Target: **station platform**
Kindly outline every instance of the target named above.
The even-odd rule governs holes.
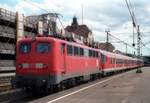
[[[143,67],[142,69],[143,73],[136,73],[136,70],[134,70],[124,73],[112,76],[101,80],[97,80],[93,82],[92,82],[76,87],[70,89],[57,93],[32,101],[29,102],[32,103],[150,103],[150,67]]]

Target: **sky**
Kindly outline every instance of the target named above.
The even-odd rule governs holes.
[[[131,45],[132,45],[133,41],[133,30],[131,18],[125,2],[125,0],[1,0],[0,3],[0,7],[13,11],[17,11],[24,14],[25,16],[32,15],[37,15],[43,13],[50,12],[54,12],[59,13],[64,17],[60,17],[61,20],[64,26],[70,25],[72,21],[73,16],[77,16],[79,24],[82,24],[82,6],[83,8],[83,24],[85,24],[92,30],[95,40],[95,41],[104,42],[106,41],[106,30],[109,30],[111,34],[117,37]],[[150,30],[150,4],[149,0],[130,0],[133,9],[135,14],[136,20],[138,25],[140,25],[140,31],[142,36],[142,40],[143,44],[144,44],[150,41],[150,34],[149,36]],[[124,52],[126,51],[126,47],[123,43],[118,43],[116,42],[117,40],[111,37],[109,39],[115,47],[116,49],[121,51]],[[146,46],[142,48],[142,55],[150,55],[150,44],[147,44]],[[127,47],[128,48],[127,53],[132,53],[137,50],[130,47]],[[135,37],[135,42],[137,42],[137,37],[136,39]],[[136,33],[135,36],[136,37]]]

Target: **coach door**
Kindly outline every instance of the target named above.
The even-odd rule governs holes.
[[[66,46],[64,42],[62,45],[61,43],[61,55],[62,63],[61,61],[62,67],[62,73],[65,74],[66,72],[66,49],[65,48]]]
[[[102,69],[106,68],[104,67],[106,62],[106,56],[101,53],[101,59]]]
[[[99,69],[102,70],[103,69],[102,66],[101,53],[98,54],[99,64]]]

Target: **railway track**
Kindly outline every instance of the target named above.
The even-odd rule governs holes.
[[[0,84],[0,92],[2,92],[7,91],[12,89],[11,84],[9,83],[2,83],[4,84]]]
[[[16,73],[1,73],[0,76],[0,92],[2,92],[7,91],[12,89],[11,84],[11,79],[14,78],[15,74]]]
[[[15,74],[15,68],[13,64],[15,63],[11,60],[0,60],[0,92],[7,91],[11,89],[11,79],[14,78]]]

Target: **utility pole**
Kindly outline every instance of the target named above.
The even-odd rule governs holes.
[[[141,42],[141,38],[139,26],[138,24],[137,33],[137,53],[138,59],[141,59],[141,45],[140,47]],[[136,73],[142,73],[142,70],[139,68],[138,67]],[[139,64],[138,60],[137,63],[138,64]]]
[[[135,41],[134,38],[135,40],[134,28],[135,27],[136,27],[135,23],[133,21],[133,42],[132,46],[135,47]]]
[[[109,51],[109,44],[108,46],[109,42],[109,32],[111,31],[104,31],[107,33],[106,36],[106,51]]]

